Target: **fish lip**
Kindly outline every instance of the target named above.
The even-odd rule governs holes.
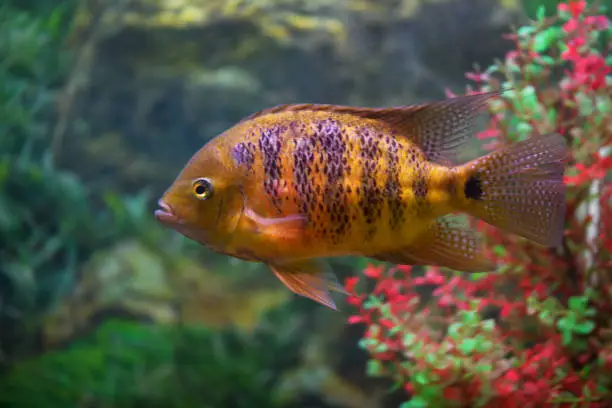
[[[155,210],[154,214],[158,221],[165,223],[174,223],[178,222],[178,218],[171,208],[171,206],[161,199],[157,203],[160,208]]]

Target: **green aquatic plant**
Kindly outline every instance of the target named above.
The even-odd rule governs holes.
[[[23,361],[0,381],[0,406],[15,408],[47,407],[52,408],[78,407],[88,403],[97,406],[130,407],[146,406],[170,408],[195,407],[233,407],[237,408],[259,406],[272,408],[280,406],[273,390],[278,377],[271,369],[261,368],[281,364],[278,352],[290,356],[295,346],[282,337],[275,338],[271,332],[252,335],[240,335],[235,332],[218,332],[197,326],[165,326],[118,320],[107,320],[90,335],[72,343],[68,348],[47,353],[36,358]]]
[[[39,324],[42,313],[71,290],[81,264],[98,248],[107,246],[123,236],[142,236],[144,240],[160,240],[159,231],[147,208],[146,192],[127,197],[104,194],[83,183],[76,174],[57,168],[50,152],[50,138],[58,93],[65,79],[70,56],[61,46],[67,31],[70,8],[62,6],[38,14],[4,5],[0,10],[0,61],[0,137],[0,348],[6,356],[0,363],[9,362],[34,347],[30,342],[32,332]]]
[[[539,13],[550,17],[556,14],[558,5],[565,2],[565,0],[522,0],[521,5],[529,18],[536,19]],[[589,0],[587,4],[592,5],[596,4],[602,6],[602,11],[608,18],[612,18],[612,0]]]
[[[67,240],[84,215],[83,192],[74,176],[54,170],[46,150],[47,121],[50,116],[54,90],[61,81],[65,65],[65,54],[56,52],[61,40],[62,14],[59,10],[43,18],[4,5],[0,10],[0,59],[3,63],[0,67],[0,270],[2,307],[0,311],[1,343],[5,347],[6,338],[21,318],[49,298],[49,293],[36,292],[37,280],[36,271],[45,270],[49,272],[39,277],[48,281],[58,276],[69,277],[64,271],[74,268],[78,253],[73,244],[78,238]],[[54,292],[67,283],[59,279],[49,291]]]

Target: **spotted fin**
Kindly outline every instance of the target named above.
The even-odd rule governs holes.
[[[291,262],[273,263],[267,264],[277,277],[292,291],[297,294],[311,299],[319,303],[332,309],[337,310],[336,306],[330,295],[330,290],[348,295],[344,288],[338,282],[335,276],[332,272],[325,271],[326,266],[323,261],[314,259]]]
[[[435,221],[429,229],[417,239],[417,243],[382,254],[378,254],[372,258],[397,264],[414,265],[428,265],[445,267],[459,271],[470,272],[484,272],[494,270],[496,265],[484,256],[482,243],[479,234],[475,231],[461,224],[455,216],[445,216]]]
[[[384,108],[367,108],[335,105],[315,104],[292,104],[280,105],[257,112],[242,120],[244,121],[275,113],[290,111],[327,111],[383,121],[397,130],[400,135],[407,137],[420,146],[430,161],[442,164],[452,164],[456,159],[456,154],[472,134],[473,123],[477,113],[485,106],[490,99],[500,95],[504,91],[496,91],[485,93],[456,97],[422,104]]]
[[[541,245],[552,247],[560,247],[563,236],[566,203],[564,177],[564,164],[567,149],[564,137],[558,134],[546,134],[508,145],[501,149],[464,165],[459,171],[465,173],[461,210],[480,218],[492,225],[505,231],[520,235]]]

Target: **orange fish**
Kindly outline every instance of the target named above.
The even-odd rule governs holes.
[[[462,165],[454,165],[454,156],[471,135],[471,126],[477,111],[500,92],[463,96],[425,104],[388,108],[368,108],[310,104],[282,105],[253,114],[204,145],[191,159],[159,201],[158,220],[188,237],[218,252],[246,260],[265,263],[287,287],[296,293],[335,309],[329,290],[344,292],[321,258],[340,256],[363,256],[399,264],[436,265],[469,272],[493,270],[495,265],[485,257],[477,232],[453,222],[452,213],[461,212],[481,219],[494,226],[546,246],[558,246],[562,237],[565,208],[564,163],[566,148],[565,139],[557,134],[538,136],[508,146]]]

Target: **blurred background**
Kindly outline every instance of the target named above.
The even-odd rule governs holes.
[[[295,296],[263,267],[214,254],[158,224],[153,216],[156,201],[190,157],[205,142],[250,113],[275,104],[301,102],[378,106],[408,104],[442,98],[446,88],[462,94],[465,90],[465,73],[476,65],[487,66],[513,46],[501,35],[532,16],[541,3],[554,12],[555,0],[1,0],[0,5],[0,407],[270,407],[327,408],[396,407],[403,396],[397,397],[391,382],[366,377],[366,355],[357,345],[363,329],[345,324],[351,308],[339,299],[341,312],[333,312],[309,300]],[[332,263],[341,278],[360,272],[368,262],[363,259],[338,259]]]

